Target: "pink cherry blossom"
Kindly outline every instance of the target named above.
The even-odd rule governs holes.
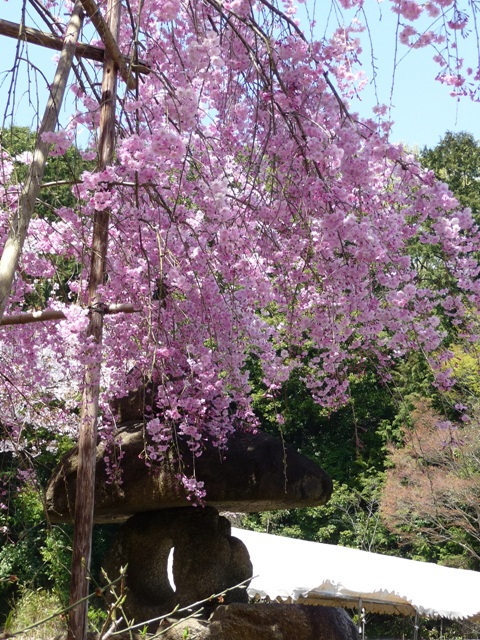
[[[3,327],[0,355],[4,383],[0,390],[2,418],[16,447],[22,447],[22,425],[28,422],[47,429],[75,434],[84,364],[102,358],[101,405],[104,432],[116,422],[109,403],[150,379],[156,394],[146,409],[147,457],[152,463],[164,456],[174,434],[182,435],[195,458],[209,442],[223,448],[235,429],[257,427],[251,399],[251,363],[258,365],[265,394],[276,395],[293,370],[300,369],[316,401],[332,409],[348,400],[349,371],[368,359],[387,377],[389,367],[412,350],[421,348],[438,374],[437,385],[448,389],[453,381],[441,364],[445,337],[437,318],[440,308],[468,335],[470,314],[479,307],[478,229],[470,211],[463,210],[450,192],[398,145],[389,144],[385,107],[379,107],[368,121],[349,111],[349,100],[367,80],[361,67],[360,17],[320,41],[309,42],[292,19],[296,6],[293,0],[271,12],[266,5],[244,1],[189,3],[179,0],[130,1],[133,19],[122,20],[119,46],[130,57],[134,37],[139,36],[139,55],[150,67],[150,74],[141,76],[135,92],[120,84],[115,162],[101,172],[86,170],[72,190],[74,206],[59,206],[48,218],[34,217],[10,299],[9,314],[27,311],[35,287],[48,286],[48,306],[66,314],[62,322]],[[89,313],[103,313],[103,307],[87,310],[89,255],[95,212],[109,210],[111,223],[105,280],[100,291],[104,305],[131,303],[136,313],[105,316],[103,345],[95,347],[85,331]],[[456,20],[452,2],[403,0],[392,3],[400,23],[400,40],[410,47],[435,45],[448,36],[448,19]],[[63,154],[80,129],[90,132],[83,156],[94,159],[98,134],[98,101],[88,82],[75,85],[76,110],[67,128],[44,136]],[[456,292],[437,290],[419,274],[411,248],[417,241],[433,248]],[[5,240],[11,213],[17,205],[19,187],[11,181],[16,161],[2,150],[0,182],[0,239]],[[456,91],[465,90],[460,54],[453,64],[439,52],[440,79]],[[445,11],[447,33],[416,28],[425,8],[430,17]],[[183,479],[186,491],[200,497],[205,489],[193,479]],[[57,277],[59,265],[74,265],[61,287]],[[340,3],[344,9],[361,8],[361,1],[351,0]],[[62,4],[51,0],[52,11]]]

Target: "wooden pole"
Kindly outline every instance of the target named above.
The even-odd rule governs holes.
[[[81,1],[77,0],[72,13],[66,32],[62,51],[41,125],[37,137],[33,160],[31,164],[19,198],[19,203],[9,223],[9,230],[0,261],[0,319],[3,317],[20,257],[26,237],[29,225],[40,189],[50,145],[42,140],[42,133],[55,131],[76,47],[76,45],[83,22],[84,16]]]
[[[60,51],[64,48],[64,38],[58,37],[52,34],[23,25],[9,21],[0,18],[0,35],[6,36],[11,38],[24,40],[29,43]],[[105,49],[95,46],[80,42],[76,42],[75,56],[79,58],[84,58],[99,62],[104,62]],[[145,62],[139,61],[132,66],[137,73],[149,74],[151,70]],[[128,62],[128,58],[120,53],[120,56],[126,65]]]
[[[5,315],[3,317],[0,321],[0,326],[20,325],[40,322],[66,320],[67,316],[61,311],[46,309],[41,311],[28,312],[19,314]],[[129,303],[106,305],[104,308],[104,314],[107,315],[122,313],[134,313],[140,311]]]
[[[92,353],[85,367],[78,450],[78,464],[75,509],[70,601],[71,605],[85,598],[89,592],[88,576],[91,554],[95,489],[95,472],[101,362],[101,349],[104,311],[99,289],[104,280],[108,241],[109,209],[95,212],[94,217],[88,304],[90,310],[90,320],[87,334],[93,338]],[[102,171],[113,159],[115,139],[115,117],[117,74],[117,66],[106,50],[103,73],[102,94],[99,141],[99,158],[98,171]],[[70,611],[68,640],[86,640],[88,601],[86,599]],[[113,35],[118,40],[121,8],[121,0],[108,0],[107,11],[108,28]]]
[[[101,38],[110,57],[115,63],[122,78],[130,89],[135,89],[136,85],[136,78],[131,73],[125,63],[124,56],[121,54],[117,44],[118,36],[112,31],[111,26],[103,17],[95,1],[96,0],[81,0],[84,8]]]

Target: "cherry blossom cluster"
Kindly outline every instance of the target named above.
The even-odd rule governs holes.
[[[257,424],[250,402],[249,362],[256,361],[261,367],[265,392],[274,395],[295,368],[301,368],[316,401],[333,408],[348,398],[348,372],[370,360],[382,370],[412,350],[423,350],[433,364],[439,360],[444,337],[437,312],[442,308],[462,330],[479,303],[478,230],[469,211],[460,208],[450,192],[400,147],[388,143],[388,124],[362,120],[348,111],[347,97],[358,90],[356,24],[324,42],[308,43],[291,17],[293,2],[284,7],[246,0],[190,2],[179,0],[129,1],[133,16],[140,16],[138,27],[142,58],[151,66],[151,73],[142,77],[135,92],[121,91],[118,113],[118,137],[114,164],[99,172],[85,172],[74,189],[77,205],[58,208],[54,217],[33,219],[8,312],[26,311],[25,298],[36,281],[51,282],[49,306],[65,311],[66,321],[3,328],[0,347],[2,419],[21,437],[22,423],[72,431],[78,420],[75,413],[85,362],[98,356],[86,338],[89,257],[94,211],[110,211],[110,238],[107,273],[101,292],[104,304],[133,303],[136,314],[106,316],[101,358],[103,421],[116,420],[109,407],[112,397],[121,397],[147,379],[154,383],[155,398],[145,411],[150,442],[147,454],[152,463],[164,454],[174,433],[184,436],[197,456],[207,441],[223,446],[234,429]],[[80,105],[70,127],[87,127],[91,133],[91,145],[83,152],[94,158],[98,110],[95,98],[79,85],[74,88]],[[415,262],[414,246],[432,247],[432,269],[441,269],[452,290],[435,288]],[[406,20],[451,6],[444,0],[422,5],[413,0],[396,1],[393,8]],[[13,199],[8,157],[2,164],[1,236],[5,234]],[[62,301],[53,285],[56,267],[62,259],[77,264],[68,282],[71,303]],[[120,48],[129,56],[135,35],[131,20],[124,19],[121,26]],[[70,135],[60,132],[51,136],[57,154],[63,151]],[[439,369],[438,382],[448,386],[448,377]],[[189,488],[200,494],[203,487],[185,481]],[[343,6],[360,6],[360,1],[349,0]]]

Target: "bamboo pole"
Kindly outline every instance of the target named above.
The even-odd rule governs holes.
[[[136,80],[127,67],[117,44],[118,37],[112,31],[109,24],[105,20],[99,10],[94,0],[81,0],[84,8],[101,38],[109,55],[116,65],[122,78],[130,89],[136,88]]]
[[[0,326],[4,326],[21,325],[39,322],[64,320],[68,317],[61,311],[50,309],[46,309],[41,311],[27,312],[19,314],[4,315],[0,322]],[[140,311],[129,303],[106,305],[103,311],[105,315],[109,315],[121,313],[134,313]]]
[[[0,260],[0,319],[3,317],[22,250],[41,185],[50,145],[42,140],[42,133],[54,131],[56,126],[76,48],[76,45],[83,22],[84,16],[81,1],[77,0],[75,5],[65,34],[64,43],[42,122],[37,137],[33,160],[31,164],[19,198],[19,203],[12,217],[6,242]]]
[[[80,430],[78,448],[78,460],[70,598],[70,603],[75,603],[86,597],[89,589],[88,574],[90,565],[94,507],[96,450],[101,364],[101,347],[103,331],[103,308],[99,289],[104,279],[108,243],[109,211],[95,211],[92,243],[88,306],[91,311],[87,335],[93,337],[92,356],[85,365],[84,386],[80,419]],[[106,50],[103,73],[99,139],[99,159],[98,172],[102,170],[113,161],[115,138],[115,117],[117,74],[117,65]],[[84,600],[82,604],[70,610],[68,640],[85,640],[87,629],[87,613],[88,601]],[[107,13],[109,31],[117,40],[120,26],[121,0],[108,0]]]
[[[23,25],[2,19],[0,19],[0,35],[6,36],[11,38],[24,40],[29,43],[60,51],[62,50],[64,43],[63,37],[58,37],[52,34]],[[103,63],[106,49],[80,42],[76,42],[75,56],[79,58],[84,58]],[[138,72],[144,74],[149,74],[151,70],[145,62],[139,61],[133,65],[133,69]],[[125,63],[129,62],[127,56],[120,54]]]

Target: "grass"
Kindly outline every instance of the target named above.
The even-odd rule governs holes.
[[[24,589],[12,604],[12,607],[5,624],[5,633],[14,634],[30,627],[36,623],[61,610],[62,606],[58,598],[51,592],[41,589],[36,590]],[[24,633],[18,637],[22,640],[38,640],[53,639],[57,636],[66,633],[66,621],[65,616],[57,616],[47,622]]]

